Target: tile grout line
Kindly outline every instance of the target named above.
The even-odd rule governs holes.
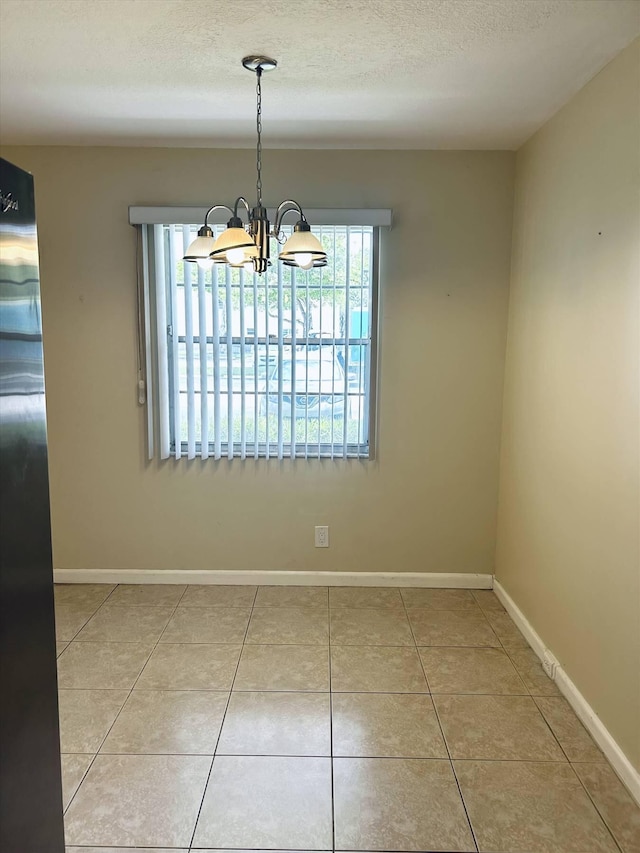
[[[190,852],[192,849],[205,798],[211,777],[215,760],[217,755],[217,751],[231,699],[235,682],[242,657],[258,593],[260,587],[256,586],[250,612],[236,665],[229,689],[227,701],[222,717],[218,734],[214,748],[209,769],[203,790],[200,804],[189,843],[187,848]]]
[[[98,754],[97,750],[93,755],[75,790],[73,795],[63,810],[63,818],[72,804]],[[67,645],[61,654],[64,653],[89,621],[96,615],[106,602],[113,594],[120,584],[115,584],[111,590],[97,608],[76,633],[73,639],[68,641]],[[58,668],[57,664],[58,656],[56,658],[56,680],[58,695],[60,690],[66,688],[60,688],[58,681]],[[62,761],[62,755],[67,754],[78,754],[76,753],[61,753],[60,754]],[[124,706],[124,702],[118,713],[117,717]],[[54,611],[55,609],[55,591],[54,593]],[[100,745],[99,749],[105,741],[103,740]],[[59,694],[57,698],[59,704]],[[75,688],[79,690],[84,688]]]
[[[504,645],[502,639],[498,636],[502,650],[508,659],[527,691],[527,695],[532,701],[538,713],[557,744],[561,752],[565,757],[568,763],[569,759],[559,740],[539,707],[531,690],[525,682],[518,669],[512,659],[508,649]],[[478,604],[484,612],[482,606],[479,601]],[[517,651],[515,648],[510,651]],[[527,643],[527,648],[531,647]],[[514,622],[514,627],[516,627]]]
[[[56,642],[66,642],[67,645],[61,654],[67,649],[71,642],[76,641],[76,639],[80,633],[86,626],[102,608],[113,594],[119,585],[117,583],[103,600],[85,621],[75,633],[71,639],[58,641],[56,636]],[[55,591],[54,593],[54,617],[55,615]],[[61,606],[65,606],[61,602]],[[54,585],[54,591],[55,589],[55,583]]]
[[[436,717],[442,733],[446,749],[449,756],[450,763],[456,784],[463,806],[468,824],[472,837],[473,842],[476,848],[476,852],[480,850],[480,845],[468,811],[467,806],[458,777],[456,769],[440,717],[439,711],[437,705],[432,696],[432,700]]]
[[[331,632],[331,618],[330,591],[327,587],[327,609],[328,631],[328,651],[329,673],[330,731],[330,758],[331,780],[331,812],[332,834],[332,851],[335,851],[336,847],[335,816],[335,793],[334,770],[334,753],[333,730],[333,694],[332,675]]]
[[[532,696],[535,705],[545,724],[554,738],[566,759],[566,763],[570,767],[585,793],[591,802],[613,840],[620,853],[624,853],[612,829],[609,825],[594,799],[591,795],[586,786],[576,771],[568,754],[540,708],[535,700],[536,697]],[[605,765],[610,766],[603,755]],[[544,696],[539,698],[558,698],[553,696],[549,697]]]
[[[470,644],[458,645],[450,643],[432,644],[422,643],[418,644],[414,642],[402,644],[387,643],[335,643],[336,646],[344,648],[381,648],[412,649],[416,644],[417,648],[430,649],[443,649],[447,648],[468,649],[483,649],[503,651],[507,650],[494,646]],[[308,642],[304,643],[248,642],[246,646],[271,646],[280,647],[285,646],[326,648],[328,644]],[[205,642],[171,641],[162,643],[162,645],[185,645],[189,646],[200,645],[222,646],[229,645],[238,645],[240,641],[232,642]],[[85,640],[75,639],[71,641],[61,641],[80,643],[87,645],[107,642],[116,643],[120,645],[129,645],[138,644],[142,641],[134,640]],[[537,695],[541,698],[557,698],[556,694],[531,694]],[[527,691],[527,695],[530,689],[524,685]]]
[[[526,691],[526,694],[516,694],[519,695],[526,695],[533,699],[533,696],[530,689],[513,661],[510,654],[501,637],[497,633],[493,627],[489,618],[486,613],[491,611],[485,611],[481,604],[477,602],[484,615],[497,638],[500,644],[500,649],[505,655],[518,678],[523,685]],[[518,651],[523,649],[511,649],[511,651]],[[526,648],[531,649],[527,642]],[[514,628],[517,630],[517,627],[514,622]],[[505,615],[508,615],[505,610]]]
[[[508,649],[503,647],[503,649],[509,658],[511,662],[532,697],[543,698],[555,698],[560,695],[559,691],[545,694],[546,693],[534,693],[532,689],[525,683],[524,678],[513,658],[513,654],[520,652],[533,651],[530,646],[525,649],[518,649],[514,648]],[[555,684],[544,672],[544,670],[542,670],[545,677],[553,684]],[[538,660],[538,664],[542,668],[540,663]]]
[[[411,622],[402,591],[403,590],[399,590],[406,616],[414,642],[421,668],[429,690],[429,694],[447,753],[450,767],[454,777],[474,846],[477,853],[480,848],[468,812],[466,803],[464,799],[451,754],[433,695],[425,667],[416,641]]]
[[[518,669],[512,659],[509,649],[506,648],[501,638],[498,638],[501,644],[502,650],[505,654],[527,690],[527,694],[534,704],[537,711],[563,755],[564,755],[567,763],[571,763],[569,758],[560,741],[548,722],[544,714],[539,707],[536,701],[536,696],[532,694],[531,690],[525,682]],[[521,651],[524,649],[513,649],[512,647],[511,652]],[[479,601],[478,603],[482,610],[483,608]],[[527,643],[527,649],[531,648]],[[537,697],[540,698],[548,698],[546,697]],[[509,615],[504,611],[505,615]],[[514,622],[514,627],[516,627]]]
[[[100,753],[100,750],[104,744],[130,697],[135,687],[151,656],[155,650],[165,629],[163,628],[155,644],[149,653],[143,665],[116,716],[93,756],[81,780],[67,806],[63,813],[66,814],[73,802],[93,764]],[[116,584],[109,594],[95,612],[95,616],[101,608],[121,584]],[[169,617],[169,621],[186,591],[187,585],[179,597],[172,613]],[[95,641],[98,643],[107,641]]]
[[[491,622],[487,613],[494,612],[489,609],[485,610],[480,602],[476,599],[473,591],[471,591],[473,597],[498,640],[500,644],[499,649],[504,653],[519,679],[525,688],[527,694],[512,694],[515,695],[526,695],[533,698],[530,689],[525,682],[518,669],[514,663],[509,652],[500,636],[496,632]],[[518,649],[512,649],[512,651],[516,651]],[[503,612],[495,610],[499,613]],[[526,648],[530,648],[528,644]],[[506,611],[503,611],[507,616]],[[517,629],[514,622],[514,627]]]
[[[498,637],[504,652],[507,656],[529,693],[529,695],[544,723],[566,760],[565,762],[555,762],[562,765],[566,764],[570,767],[603,823],[613,840],[620,853],[624,853],[622,846],[618,842],[616,836],[601,812],[596,803],[573,766],[568,754],[536,701],[536,698],[556,698],[556,693],[549,696],[538,696],[534,694],[525,682],[518,669],[512,659],[511,652],[530,650],[531,646],[527,643],[525,648],[521,649],[515,648],[508,649],[504,644],[502,639]],[[473,591],[472,594],[483,612],[485,612],[480,602],[475,597]],[[503,612],[508,616],[510,615],[504,610],[497,613]],[[517,626],[513,623],[517,631]],[[513,622],[510,616],[510,621]]]
[[[572,762],[569,761],[569,765],[596,811],[613,840],[620,853],[626,853],[622,845],[618,840],[611,826],[602,813],[595,800],[592,796],[581,778],[575,769]],[[606,766],[610,767],[605,758]],[[584,762],[588,764],[592,762]]]
[[[535,702],[536,697],[530,696],[538,712],[542,718],[547,728],[554,739],[565,758],[567,763],[571,765],[571,761],[567,753],[555,732],[548,721],[545,715],[538,705],[536,701]],[[546,697],[537,697],[540,698],[548,698]]]
[[[481,604],[478,601],[478,605],[482,611],[499,641],[502,649],[509,658],[511,660],[507,646],[504,644],[508,641],[502,639],[502,638],[495,629],[487,613],[492,613],[507,616],[514,629],[522,638],[525,644],[523,647],[512,647],[510,651],[519,651],[532,649],[531,647],[519,630],[507,612],[503,609],[502,611],[495,609],[494,610],[488,609],[485,611]]]
[[[584,789],[588,799],[592,804],[596,813],[606,828],[617,850],[623,849],[612,829],[600,811],[597,804],[578,775],[574,766],[555,733],[537,704],[536,698],[555,698],[544,696],[533,696],[532,689],[528,687],[512,659],[512,654],[526,649],[512,648],[506,648],[502,640],[498,637],[499,644],[525,687],[527,694],[532,700],[550,733],[558,745],[562,754],[566,760],[562,762],[545,760],[546,764],[563,764],[568,763],[580,784],[580,788]],[[228,697],[224,712],[220,723],[220,727],[209,770],[203,791],[200,806],[188,850],[197,850],[192,847],[204,800],[212,772],[215,758],[221,755],[233,755],[233,753],[219,753],[218,748],[224,724],[228,710],[244,649],[249,648],[253,645],[268,645],[279,646],[286,645],[311,646],[315,644],[301,643],[297,644],[293,643],[253,644],[246,642],[252,617],[256,607],[257,598],[260,586],[257,586],[250,612],[233,678],[228,693]],[[162,630],[134,683],[110,727],[97,750],[93,755],[90,762],[64,812],[69,809],[93,764],[108,737],[127,703],[153,653],[157,648],[190,585],[186,585],[173,609],[165,626]],[[424,666],[420,653],[420,647],[417,643],[405,601],[400,592],[405,615],[408,621],[413,641],[412,645],[416,649],[428,689],[428,694],[431,698],[434,711],[443,739],[444,743],[459,791],[469,826],[477,849],[478,845],[470,820],[455,769],[447,740]],[[329,686],[330,708],[330,740],[331,782],[332,826],[333,839],[332,850],[336,850],[335,827],[334,765],[333,742],[333,694],[331,656],[331,609],[329,605],[328,609],[329,629],[328,647],[329,657]],[[75,639],[85,626],[102,608],[116,591],[119,585],[115,585],[114,587],[76,634],[73,640],[66,641],[68,646],[73,642],[82,642]],[[205,753],[117,753],[125,755],[205,755]],[[319,691],[272,691],[268,690],[256,691],[239,691],[234,692],[258,692],[268,694],[274,692],[302,693],[303,694],[315,693]],[[395,693],[399,691],[337,691],[338,695],[347,692],[355,692],[367,695],[373,693]],[[207,643],[201,644],[183,643],[180,645],[210,645],[215,646],[238,645],[230,643]],[[485,619],[491,625],[484,609],[480,603],[476,601]],[[363,756],[369,758],[393,758],[390,756]],[[460,694],[442,694],[445,695],[495,695],[493,694]],[[605,757],[602,756],[602,765],[610,766]],[[208,692],[217,693],[228,692],[223,690],[213,690]],[[81,641],[89,643],[93,642],[98,643],[107,641]],[[541,762],[530,758],[530,762],[537,763]],[[503,759],[492,759],[497,763]],[[370,647],[365,644],[360,644],[361,647]],[[226,605],[218,605],[219,610]],[[368,609],[387,609],[385,608],[364,608]],[[268,753],[269,757],[274,757],[273,753]],[[70,691],[75,688],[62,688]],[[425,760],[417,757],[412,760]],[[458,759],[463,761],[475,759]],[[298,756],[308,758],[313,756]],[[286,755],[290,758],[297,756]],[[405,644],[404,648],[411,648]],[[358,646],[351,646],[351,648],[358,648]],[[599,763],[594,761],[585,763]],[[467,645],[460,648],[469,648]],[[404,695],[416,695],[412,693]],[[122,688],[111,688],[117,690]],[[316,756],[319,758],[327,756]],[[522,761],[515,759],[511,760],[516,761]]]
[[[545,764],[557,766],[575,766],[563,760],[544,759],[470,758],[458,758],[454,760],[461,763],[470,762],[513,764]],[[300,758],[327,759],[331,757],[324,754],[271,752],[265,753],[217,752],[215,757],[232,757],[245,758],[249,757],[270,758]],[[412,762],[417,761],[425,762],[438,761],[446,761],[447,757],[441,757],[365,754],[367,755],[340,755],[335,757],[339,759],[373,759],[383,761],[392,761],[399,760]],[[124,755],[132,757],[157,756],[182,756],[211,757],[211,753],[191,752],[147,752],[143,753],[135,752],[101,753],[101,755],[118,756]],[[610,766],[605,762],[575,762],[579,764],[595,764],[599,766]],[[93,753],[66,753],[64,754],[88,756]],[[387,695],[371,692],[364,695],[370,696]],[[403,694],[413,696],[429,696],[424,694]],[[305,694],[323,696],[328,694],[323,693]],[[238,848],[243,850],[252,848]]]

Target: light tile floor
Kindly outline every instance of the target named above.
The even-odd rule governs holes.
[[[118,853],[135,848],[156,853],[197,851],[492,851],[498,853],[640,853],[640,812],[491,591],[289,587],[57,585],[56,598],[62,760],[67,853]]]

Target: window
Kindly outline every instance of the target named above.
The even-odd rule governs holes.
[[[181,259],[197,231],[197,225],[155,224],[142,225],[147,394],[150,456],[154,454],[154,438],[157,434],[160,458],[369,458],[373,455],[375,418],[378,228],[372,225],[333,225],[312,227],[328,253],[328,267],[305,271],[278,263],[275,239],[271,247],[272,265],[263,276],[218,264],[206,271]]]

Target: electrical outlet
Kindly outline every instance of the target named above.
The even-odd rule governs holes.
[[[320,548],[329,548],[329,526],[315,526],[315,547]]]

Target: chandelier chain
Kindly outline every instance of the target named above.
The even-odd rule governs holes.
[[[262,275],[270,265],[270,241],[274,236],[279,243],[285,243],[278,259],[288,266],[296,266],[304,270],[327,265],[326,253],[317,237],[312,232],[299,202],[288,198],[277,207],[273,229],[270,224],[267,210],[263,207],[262,162],[262,90],[261,83],[263,72],[275,69],[277,64],[276,60],[260,55],[251,55],[243,58],[242,63],[244,68],[256,74],[256,189],[257,201],[252,209],[244,196],[237,197],[233,209],[217,204],[207,210],[203,227],[199,229],[196,239],[187,247],[184,257],[185,261],[197,263],[204,269],[209,269],[213,263],[225,263],[230,267],[241,267]],[[215,237],[209,222],[210,213],[219,208],[226,209],[231,215],[224,232]],[[281,228],[284,216],[295,211],[300,218],[288,238]],[[246,227],[238,214],[241,206],[246,209],[247,222]]]
[[[257,81],[256,91],[257,101],[256,125],[257,129],[257,180],[256,186],[257,194],[257,203],[260,208],[262,205],[262,142],[261,138],[262,128],[262,100],[261,83],[262,69],[260,66],[256,69]]]

